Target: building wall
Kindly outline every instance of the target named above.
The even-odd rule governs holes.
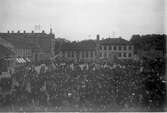
[[[39,46],[40,50],[42,54],[46,54],[43,56],[49,55],[47,56],[51,56],[50,57],[55,55],[55,50],[54,52],[55,48],[54,50],[55,46],[55,38],[54,40],[55,35],[51,33],[50,34],[46,34],[44,31],[41,33],[34,33],[32,30],[32,33],[25,33],[27,32],[20,33],[22,32],[13,33],[7,32],[9,33],[0,33],[0,37],[8,41],[9,38],[14,38],[14,40],[22,40],[23,42],[32,43],[38,46]],[[39,59],[37,60],[40,60],[40,57],[38,57]]]
[[[64,58],[77,62],[77,61],[86,62],[95,61],[96,56],[95,55],[95,51],[90,50],[86,51],[81,51],[70,50],[66,51],[63,51],[62,54]]]
[[[30,62],[36,62],[38,58],[36,58],[36,55],[38,55],[38,53],[32,49],[30,48],[16,48],[15,51],[15,58],[28,58],[32,61]]]
[[[130,45],[101,45],[100,48],[100,58],[114,59],[112,58],[117,57],[119,59],[133,59],[134,55],[134,46]]]
[[[113,60],[114,58],[123,59],[134,59],[134,46],[130,45],[100,45],[99,53],[99,57],[100,59],[104,59]],[[81,61],[86,62],[95,61],[97,57],[97,52],[96,50],[92,50],[78,51],[78,52],[74,50],[67,50],[62,52],[64,58],[75,61]]]
[[[17,48],[15,49],[16,57],[32,57],[32,49],[24,48]]]

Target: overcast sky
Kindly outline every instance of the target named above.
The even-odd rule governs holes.
[[[41,30],[43,29],[48,32],[51,24],[56,37],[60,37],[65,38],[69,40],[78,40],[91,38],[95,38],[95,34],[99,34],[103,37],[107,37],[120,36],[127,39],[130,39],[132,34],[163,33],[165,32],[164,20],[165,20],[165,0],[0,0],[0,32],[7,32],[7,30],[14,30],[15,32],[18,30],[30,32],[34,30],[34,26],[40,24],[41,26]]]

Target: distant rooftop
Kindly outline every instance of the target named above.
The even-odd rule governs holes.
[[[126,40],[122,38],[105,38],[107,39],[103,39],[99,42],[103,45],[126,45],[130,44],[129,41]]]
[[[83,40],[85,41],[75,42],[68,42],[63,44],[62,46],[62,50],[72,50],[70,49],[75,50],[84,50],[82,51],[87,50],[95,50],[96,46],[96,44],[95,40]]]
[[[41,31],[43,32],[39,33],[40,32],[36,33],[34,31],[30,32],[22,31],[24,32],[18,31],[17,32],[11,31],[12,32],[9,31],[5,33],[0,33],[0,37],[4,38],[8,37],[15,38],[44,38],[49,37],[54,38],[54,34],[50,33],[48,34],[44,32],[46,31]]]
[[[82,51],[87,50],[95,50],[97,45],[97,40],[82,40],[84,41],[74,42],[68,42],[63,44],[62,46],[62,50],[84,50]],[[106,38],[108,39],[103,39],[99,41],[100,43],[100,45],[129,45],[130,43],[130,42],[124,39],[120,38]]]

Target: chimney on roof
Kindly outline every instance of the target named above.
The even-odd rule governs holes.
[[[44,29],[43,31],[42,29],[42,33],[45,33]]]
[[[52,28],[50,28],[50,34],[52,34]]]
[[[25,34],[26,32],[24,29],[23,33]]]
[[[17,33],[20,33],[19,29]]]
[[[99,41],[100,39],[100,35],[98,33],[96,36],[96,40]]]
[[[33,29],[32,31],[32,35],[34,33]]]
[[[8,29],[7,33],[9,34],[10,32]]]

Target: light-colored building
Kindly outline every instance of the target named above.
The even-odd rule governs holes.
[[[62,51],[62,57],[65,59],[72,60],[70,61],[89,62],[101,60],[111,61],[116,59],[125,60],[130,59],[134,59],[134,46],[127,41],[127,40],[120,38],[109,38],[100,40],[100,36],[98,34],[96,40],[87,40],[79,42],[73,42],[71,43],[69,42],[63,45],[62,48],[61,53]]]
[[[127,40],[120,38],[106,38],[108,39],[101,40],[100,44],[99,55],[100,53],[100,58],[103,59],[107,59],[111,60],[115,58],[122,59],[133,59],[134,57],[134,46],[127,41]]]

